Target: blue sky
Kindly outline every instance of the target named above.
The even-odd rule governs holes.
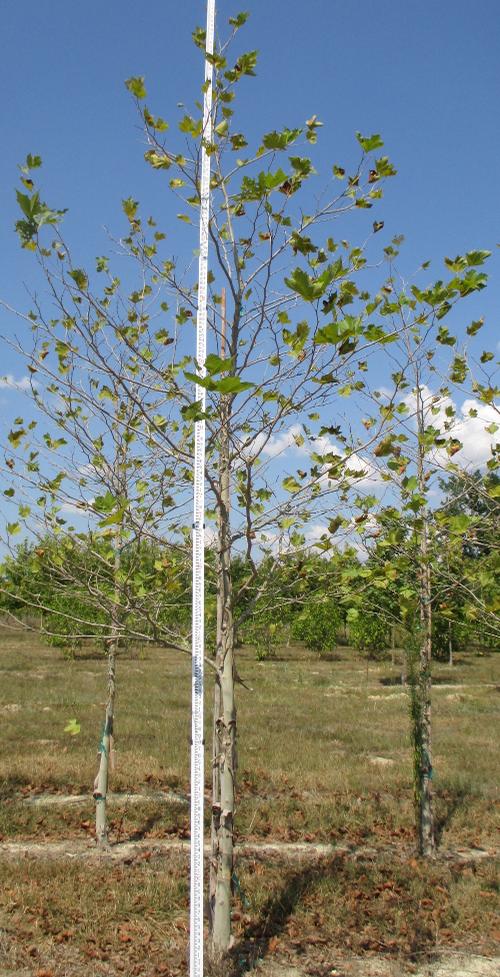
[[[434,276],[440,274],[440,258],[476,247],[493,249],[490,265],[491,287],[476,300],[470,316],[485,312],[490,336],[496,332],[498,314],[500,177],[500,131],[497,108],[500,94],[500,12],[496,0],[479,0],[474,6],[464,0],[423,0],[418,4],[384,0],[361,0],[354,5],[331,0],[272,0],[250,0],[242,6],[252,14],[243,35],[245,46],[260,49],[258,77],[244,86],[240,111],[245,117],[250,135],[301,122],[315,112],[323,122],[317,166],[328,175],[332,163],[357,159],[354,131],[383,133],[387,151],[398,168],[398,177],[390,183],[379,215],[385,219],[385,239],[399,232],[407,237],[400,266],[410,277],[422,261],[431,257]],[[31,151],[44,158],[42,189],[48,203],[69,208],[63,231],[84,263],[106,248],[103,226],[123,231],[120,200],[128,195],[145,202],[156,215],[168,214],[167,185],[144,165],[142,137],[132,102],[122,82],[133,73],[146,75],[150,107],[175,123],[178,100],[189,105],[199,92],[202,66],[190,38],[191,28],[205,19],[205,0],[151,0],[141,5],[125,0],[83,4],[27,0],[23,5],[11,4],[3,14],[3,58],[0,66],[4,141],[0,162],[0,231],[2,255],[0,297],[17,307],[30,307],[23,285],[33,283],[33,258],[20,250],[12,227],[17,216],[14,190],[18,164]],[[2,371],[18,376],[22,368],[7,350],[2,355]],[[220,26],[241,7],[221,0],[217,9]],[[0,313],[0,331],[11,329],[11,317]],[[2,391],[2,401],[17,395]]]
[[[442,275],[441,258],[475,248],[491,249],[491,286],[464,309],[464,323],[485,313],[489,346],[497,340],[499,263],[500,145],[498,106],[500,99],[500,12],[497,0],[479,0],[473,5],[462,0],[421,0],[420,4],[393,0],[359,0],[355,5],[335,0],[248,0],[240,5],[219,0],[218,15],[220,27],[240,9],[250,10],[250,20],[241,37],[245,48],[259,48],[258,78],[243,84],[239,112],[250,138],[278,127],[300,125],[314,113],[323,121],[315,164],[327,181],[333,161],[348,166],[360,157],[353,133],[380,132],[399,176],[389,184],[377,218],[385,221],[383,245],[395,234],[404,233],[406,241],[400,261],[401,271],[411,278],[423,260],[433,260],[429,277]],[[149,108],[175,124],[180,100],[189,108],[201,89],[202,61],[191,41],[191,29],[205,20],[205,0],[151,0],[140,5],[129,0],[77,3],[24,1],[3,11],[3,53],[0,66],[4,139],[0,163],[0,298],[19,309],[30,308],[26,289],[35,283],[33,256],[20,250],[13,227],[18,215],[14,192],[20,163],[29,151],[43,156],[42,182],[43,196],[51,206],[69,208],[63,232],[83,267],[108,249],[103,227],[120,234],[125,229],[120,200],[131,195],[159,218],[170,218],[167,180],[147,167],[143,159],[144,143],[133,104],[123,81],[132,74],[146,75]],[[3,429],[24,409],[22,391],[0,389]],[[175,226],[168,228],[184,258],[197,246],[197,229]],[[4,348],[0,373],[22,378],[26,367]],[[23,330],[10,315],[0,309],[0,333]]]

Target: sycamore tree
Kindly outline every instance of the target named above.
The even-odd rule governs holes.
[[[29,160],[19,201],[23,213],[18,229],[23,245],[36,253],[56,316],[36,302],[29,318],[44,337],[30,363],[36,383],[48,364],[58,384],[75,380],[82,411],[107,410],[106,436],[96,430],[91,439],[104,438],[85,453],[80,446],[49,478],[50,530],[67,517],[55,509],[68,502],[68,470],[91,465],[101,486],[102,473],[127,465],[127,491],[111,487],[80,493],[77,500],[90,510],[97,531],[115,539],[147,539],[182,557],[190,530],[189,509],[194,422],[202,416],[200,402],[193,402],[193,382],[206,388],[208,524],[213,550],[216,615],[211,878],[209,898],[213,952],[218,955],[229,950],[236,800],[236,638],[247,620],[261,612],[269,613],[280,599],[277,581],[291,550],[301,559],[324,521],[320,550],[327,551],[340,527],[347,529],[350,486],[365,481],[370,447],[377,459],[391,454],[392,434],[382,433],[401,412],[397,400],[404,381],[397,382],[395,394],[353,440],[347,405],[370,394],[370,365],[420,324],[418,310],[409,324],[404,314],[412,306],[396,296],[390,278],[374,288],[379,256],[390,260],[397,250],[397,238],[378,251],[376,236],[384,229],[379,208],[385,181],[396,173],[379,135],[357,135],[357,160],[351,168],[334,161],[329,177],[320,182],[313,160],[322,122],[314,115],[294,128],[284,127],[256,136],[238,115],[236,96],[240,85],[255,74],[258,53],[239,49],[237,37],[248,16],[231,17],[229,36],[210,57],[214,66],[212,139],[205,139],[201,104],[182,116],[175,131],[149,109],[144,78],[132,76],[126,83],[137,105],[147,142],[145,159],[172,193],[167,216],[176,226],[172,241],[132,197],[122,202],[127,229],[114,243],[115,261],[100,256],[93,271],[74,260],[59,232],[45,244],[40,237],[63,217],[43,203],[33,180],[34,157]],[[211,267],[209,301],[209,353],[204,364],[194,361],[192,326],[197,312],[197,283],[189,260],[175,257],[192,247],[200,200],[200,164],[203,149],[212,156]],[[128,591],[123,611],[107,621],[107,637],[142,633],[184,649],[187,643],[160,611],[177,570],[158,565],[158,609],[150,611],[144,581],[134,577],[147,625],[130,627]],[[93,425],[74,414],[75,393],[70,388],[62,422],[86,438]],[[107,558],[121,593],[123,547],[111,541]],[[124,463],[117,460],[113,424],[133,435]],[[478,287],[472,258],[449,295]],[[438,293],[418,300],[432,317],[446,302]],[[13,429],[16,444],[28,444],[32,436],[23,421]],[[358,525],[370,522],[373,504],[365,494]],[[81,354],[87,379],[82,385],[71,363]],[[346,221],[358,217],[355,244],[346,239]],[[195,46],[206,56],[204,30],[194,31]],[[119,260],[126,271],[118,275],[113,265]],[[50,429],[52,441],[65,437]],[[53,449],[68,454],[66,444]]]
[[[184,113],[175,132],[148,107],[145,79],[132,76],[126,85],[134,97],[147,140],[145,158],[178,198],[180,228],[198,220],[200,163],[203,148],[212,156],[210,240],[209,351],[205,364],[193,362],[183,377],[206,388],[207,477],[217,565],[217,633],[215,663],[212,836],[210,903],[212,946],[216,956],[230,947],[230,910],[233,873],[236,765],[235,636],[248,619],[277,599],[274,583],[287,552],[307,546],[308,525],[336,503],[325,500],[359,475],[342,450],[322,452],[321,443],[328,431],[342,444],[341,403],[363,387],[370,352],[389,335],[371,322],[370,276],[367,272],[373,237],[383,229],[383,220],[373,218],[371,210],[380,200],[384,182],[396,173],[379,136],[358,136],[358,158],[351,172],[335,161],[328,179],[319,184],[312,156],[322,124],[314,114],[304,123],[255,136],[238,113],[236,96],[241,83],[256,73],[257,52],[242,50],[232,43],[248,15],[231,18],[229,36],[210,57],[214,67],[212,138],[206,141],[200,103],[191,114]],[[137,211],[125,246],[139,255],[176,295],[177,315],[184,324],[194,320],[197,304],[197,283],[170,258],[166,264],[145,240]],[[360,219],[360,244],[345,239],[345,220],[356,213]],[[245,559],[246,573],[236,586],[232,563],[236,555]],[[150,360],[151,383],[162,383],[155,354]],[[205,58],[205,31],[197,28],[192,37]],[[183,412],[186,422],[202,417],[196,402]],[[262,560],[268,572],[258,574]]]
[[[371,455],[371,464],[378,472],[389,498],[370,514],[370,562],[359,570],[361,594],[366,587],[397,595],[402,623],[406,627],[411,707],[411,733],[414,755],[414,783],[418,844],[421,855],[431,855],[434,850],[434,823],[432,797],[431,686],[431,659],[436,616],[446,608],[451,593],[474,610],[476,621],[481,611],[494,626],[485,593],[472,592],[455,556],[468,534],[477,529],[479,520],[434,501],[441,478],[450,473],[463,485],[469,479],[466,440],[469,421],[490,438],[484,461],[490,472],[497,467],[495,381],[489,369],[478,378],[470,371],[473,358],[469,339],[481,329],[482,321],[474,321],[466,328],[466,343],[446,324],[459,317],[457,307],[461,300],[485,287],[487,277],[482,268],[490,252],[474,251],[447,261],[448,277],[425,288],[402,286],[392,268],[385,295],[380,297],[379,314],[398,323],[398,339],[386,352],[392,367],[392,389],[371,392],[377,410],[365,419],[369,430],[382,414],[388,424]],[[480,364],[489,364],[492,357],[489,351],[482,351]]]
[[[20,626],[27,626],[23,610],[37,611],[42,632],[53,640],[96,641],[107,650],[108,694],[99,752],[99,769],[94,787],[98,843],[107,844],[106,799],[113,748],[117,654],[130,641],[162,643],[188,652],[189,630],[185,623],[188,608],[185,519],[190,477],[190,448],[177,433],[181,416],[176,393],[174,357],[167,353],[162,362],[165,378],[161,389],[150,385],[142,367],[149,359],[147,272],[138,260],[125,273],[132,288],[126,290],[104,256],[98,256],[93,274],[76,265],[58,227],[64,212],[51,210],[42,201],[34,182],[41,160],[31,155],[21,169],[22,188],[17,195],[22,215],[16,226],[23,247],[34,253],[46,291],[32,295],[32,310],[19,316],[24,335],[8,339],[25,361],[32,380],[24,414],[14,419],[4,449],[3,492],[10,509],[2,535],[12,557],[3,562],[1,586],[5,611]],[[30,560],[19,576],[19,564],[27,546]],[[160,328],[159,333],[165,350],[171,345]],[[124,210],[130,220],[131,203],[124,201]],[[16,543],[24,538],[24,546],[19,554]]]
[[[500,485],[496,459],[493,454],[484,470],[461,470],[439,481],[443,495],[438,512],[442,575],[448,578],[448,585],[441,595],[435,640],[436,649],[452,663],[454,650],[474,642],[483,647],[500,647],[500,631],[499,616],[500,606],[499,569]],[[488,433],[493,436],[500,427],[500,422],[490,421]]]

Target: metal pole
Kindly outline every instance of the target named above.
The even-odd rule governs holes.
[[[191,874],[190,897],[190,977],[203,977],[203,932],[204,780],[204,559],[205,420],[197,420],[195,425],[194,472],[192,632],[192,723],[191,746]],[[203,127],[203,142],[201,150],[200,217],[200,239],[196,358],[200,376],[205,374],[207,319],[208,255],[210,208],[210,157],[205,148],[205,142],[212,142],[212,85],[213,71],[211,63],[205,60],[205,75]],[[215,0],[207,0],[206,53],[213,54],[215,14]],[[195,397],[204,411],[205,405],[205,389],[196,384]]]

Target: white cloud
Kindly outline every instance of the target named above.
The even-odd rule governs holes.
[[[80,515],[91,511],[94,501],[94,499],[85,500],[80,501],[64,502],[61,506],[61,511],[70,514],[76,514]]]
[[[10,374],[0,377],[0,388],[7,389],[12,389],[22,391],[27,391],[31,389],[33,384],[28,376],[24,376],[17,380]]]
[[[291,447],[298,447],[297,443],[297,439],[301,437],[302,431],[301,425],[296,424],[278,434],[267,435],[263,432],[259,432],[255,437],[241,445],[242,454],[247,458],[255,458],[261,455],[267,458],[273,458],[284,453]]]
[[[353,474],[359,476],[354,483],[355,487],[366,488],[373,487],[382,483],[381,474],[375,465],[367,458],[357,452],[347,453],[326,437],[321,436],[314,439],[311,444],[307,447],[307,451],[311,450],[321,456],[332,454],[345,461],[345,470],[351,473],[349,477]],[[322,477],[322,483],[327,482],[333,485],[339,480],[328,478],[327,471],[330,466],[327,462],[325,466],[325,473]],[[342,477],[343,468],[340,473]]]
[[[452,459],[462,465],[477,468],[483,467],[491,456],[491,450],[493,445],[500,441],[500,430],[493,433],[485,429],[492,424],[498,424],[500,429],[500,407],[482,404],[474,399],[468,399],[462,404],[457,421],[453,428],[453,436],[458,438],[462,442],[463,448]]]
[[[375,466],[361,455],[354,453],[347,459],[346,467],[348,471],[358,473],[360,477],[356,479],[355,487],[362,487],[366,488],[381,484],[383,483],[381,474]]]
[[[482,468],[491,456],[492,446],[500,441],[500,431],[489,431],[485,429],[493,424],[500,424],[500,405],[487,405],[473,398],[466,399],[460,407],[449,397],[441,397],[431,391],[429,387],[423,386],[422,393],[426,424],[432,424],[437,428],[441,428],[446,436],[456,438],[462,443],[462,448],[452,456],[452,462],[466,468]],[[450,460],[446,451],[436,451],[434,458],[436,464],[446,468]],[[416,399],[413,392],[404,399],[412,415],[416,409]],[[448,416],[445,411],[450,408],[455,411],[455,418]],[[449,425],[448,429],[443,428],[446,421]]]
[[[298,447],[297,439],[303,438],[301,426],[298,424],[292,426],[286,431],[284,431],[278,435],[273,435],[263,447],[263,454],[269,457],[275,457],[291,447]]]

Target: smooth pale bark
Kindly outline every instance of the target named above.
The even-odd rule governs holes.
[[[431,856],[435,850],[432,793],[431,695],[432,691],[431,663],[432,643],[432,599],[428,515],[425,507],[420,516],[421,524],[418,530],[419,544],[419,570],[418,575],[419,597],[420,642],[418,664],[418,674],[415,678],[413,719],[414,723],[413,737],[415,774],[415,793],[417,816],[418,849],[422,856]],[[424,465],[425,455],[424,441],[425,421],[419,374],[417,369],[416,376],[416,394],[418,439],[417,474],[420,494],[425,497],[426,486]]]
[[[112,639],[108,652],[108,685],[106,711],[103,732],[99,749],[100,755],[99,770],[95,781],[93,794],[96,804],[96,840],[99,847],[108,847],[108,832],[106,807],[110,769],[113,765],[113,735],[114,713],[116,683],[115,679],[116,661],[116,642]]]
[[[220,794],[219,806],[214,819],[214,850],[211,856],[216,869],[214,899],[212,919],[212,948],[215,955],[226,953],[231,944],[231,906],[234,864],[234,824],[235,802],[236,750],[236,712],[234,690],[234,647],[232,626],[222,634],[220,687],[221,695],[220,715],[217,723],[219,752],[217,760]]]
[[[107,798],[110,773],[114,767],[114,753],[113,746],[116,680],[116,663],[119,641],[120,608],[121,596],[118,581],[119,580],[122,522],[117,528],[114,540],[113,585],[114,591],[111,609],[111,634],[108,646],[108,675],[107,698],[105,720],[99,750],[100,757],[98,774],[95,781],[93,794],[96,804],[96,839],[98,847],[108,847]],[[114,476],[116,480],[116,494],[126,496],[126,443],[122,436],[122,429],[118,423],[115,429],[116,447],[115,455]]]
[[[453,649],[452,630],[451,621],[448,627],[448,646],[449,658],[448,662],[449,666],[453,666],[454,662],[453,661]]]
[[[220,769],[219,760],[221,749],[219,721],[221,710],[221,688],[220,679],[217,672],[215,679],[214,688],[213,713],[212,751],[212,801],[211,824],[211,853],[209,873],[209,927],[212,934],[214,927],[215,902],[216,894],[218,857],[218,842],[220,826]],[[218,627],[217,632],[217,649],[220,643]]]
[[[235,634],[232,603],[232,585],[230,511],[231,500],[230,467],[230,436],[231,396],[220,396],[220,417],[217,594],[217,629],[216,674],[214,693],[212,807],[210,875],[209,886],[209,909],[212,955],[216,958],[226,953],[231,946],[231,906],[233,881],[236,751],[235,661]],[[223,294],[221,357],[225,357],[225,294]]]

